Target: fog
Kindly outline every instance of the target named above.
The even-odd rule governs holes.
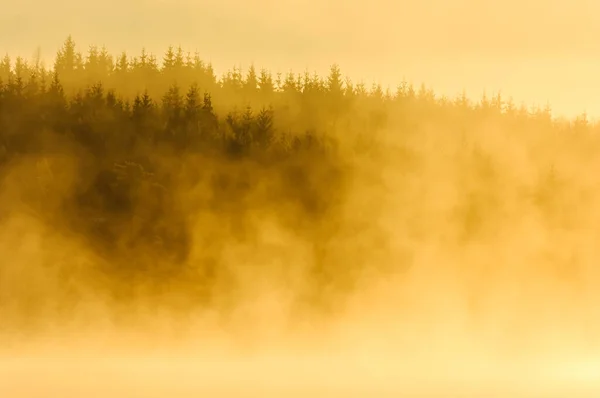
[[[17,147],[19,156],[0,158],[0,396],[5,397],[249,397],[304,396],[336,397],[395,396],[444,397],[596,397],[600,392],[600,276],[596,246],[600,233],[600,189],[593,171],[600,165],[595,150],[600,146],[595,125],[582,132],[552,127],[547,120],[518,121],[451,110],[444,120],[432,108],[392,104],[376,99],[354,104],[334,123],[308,111],[315,128],[332,140],[282,158],[277,152],[254,152],[238,159],[214,150],[176,153],[164,144],[152,146],[144,142],[97,157],[78,137],[41,129],[35,136],[40,145],[22,151],[14,137],[26,125],[2,119],[2,156]],[[12,4],[0,19],[0,51],[27,55],[39,45],[52,54],[69,29],[84,50],[89,43],[105,43],[112,52],[148,50],[161,54],[168,43],[205,51],[206,57],[224,70],[235,64],[261,63],[274,70],[326,70],[332,62],[339,62],[353,79],[424,82],[442,93],[456,94],[465,86],[476,98],[485,87],[534,103],[550,101],[556,113],[594,115],[594,43],[576,38],[594,34],[593,3],[580,1],[562,9],[547,1],[543,12],[532,2],[506,2],[496,10],[470,4],[473,13],[458,13],[459,2],[439,2],[430,23],[426,5],[398,7],[395,14],[375,2],[310,6],[300,2],[259,4],[250,10],[235,2],[129,2],[117,16],[114,2],[47,5],[30,0]],[[128,186],[132,211],[112,212],[103,181],[105,169],[141,169],[139,180]],[[275,106],[275,127],[279,132],[300,128],[291,115],[305,115],[303,105]],[[517,18],[511,35],[492,33],[497,15]],[[458,30],[445,36],[450,21],[464,28],[489,27],[479,36]],[[551,35],[551,22],[559,19],[573,28]],[[268,7],[281,8],[282,18],[269,18]],[[66,16],[96,14],[94,22]],[[538,32],[529,40],[519,41],[530,29]],[[115,123],[101,132],[118,131]],[[102,234],[93,229],[105,221]],[[195,17],[207,24],[191,25]],[[225,90],[214,98],[227,99]]]
[[[560,208],[555,215],[575,224],[565,230],[548,228],[519,198],[515,187],[533,177],[534,166],[524,157],[521,141],[490,139],[481,143],[498,164],[497,175],[505,188],[495,191],[497,208],[488,208],[487,228],[494,231],[473,243],[460,245],[452,237],[453,223],[444,217],[457,195],[455,180],[469,174],[467,167],[451,161],[455,147],[431,156],[433,149],[451,140],[431,134],[430,141],[420,138],[411,143],[422,157],[409,176],[403,173],[391,138],[375,157],[352,158],[352,181],[343,198],[339,231],[333,236],[345,246],[332,246],[328,266],[338,270],[340,279],[347,272],[360,273],[360,288],[345,299],[332,299],[333,309],[324,312],[313,306],[297,315],[290,308],[290,296],[299,293],[306,276],[287,277],[273,272],[283,265],[287,271],[308,269],[307,241],[284,227],[276,213],[242,220],[256,223],[251,247],[225,235],[217,239],[227,245],[222,266],[234,267],[239,282],[235,290],[219,289],[213,309],[194,311],[193,295],[182,284],[158,299],[139,289],[134,306],[119,306],[118,297],[108,301],[92,279],[94,256],[78,238],[62,235],[29,216],[15,212],[5,219],[2,231],[2,283],[3,321],[9,328],[3,339],[1,395],[8,397],[61,396],[192,396],[210,391],[216,396],[271,396],[278,393],[294,396],[364,396],[368,394],[426,396],[590,396],[598,391],[599,349],[597,312],[599,275],[595,263],[596,222],[598,214],[595,185],[573,160],[565,160],[564,167],[580,177],[569,176],[570,186],[588,190],[586,205]],[[220,298],[235,300],[224,318],[218,313]],[[43,324],[28,328],[27,311],[35,311]],[[258,191],[248,208],[262,208]],[[12,184],[27,184],[28,180],[14,179]],[[4,184],[5,195],[15,188]],[[186,266],[194,269],[193,255]],[[206,230],[196,230],[198,240]]]

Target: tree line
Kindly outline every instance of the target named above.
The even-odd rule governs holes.
[[[200,208],[223,217],[219,227],[246,240],[251,234],[245,221],[257,206],[247,204],[262,184],[268,185],[267,193],[261,194],[260,206],[281,212],[283,220],[315,244],[314,272],[330,283],[339,272],[327,265],[328,236],[332,234],[331,226],[349,184],[348,159],[342,148],[352,147],[355,153],[375,150],[382,133],[392,131],[410,141],[427,129],[454,136],[488,134],[491,126],[496,130],[526,135],[531,142],[571,142],[567,146],[595,147],[598,125],[589,122],[585,114],[573,120],[553,120],[550,107],[531,109],[496,94],[472,102],[463,94],[453,98],[436,95],[430,88],[403,82],[393,91],[374,84],[371,88],[345,77],[338,66],[333,64],[327,77],[308,72],[277,74],[250,66],[246,72],[236,68],[217,78],[211,64],[179,48],[169,47],[161,60],[144,50],[136,57],[123,53],[113,57],[106,49],[91,46],[85,55],[78,51],[74,40],[69,36],[56,56],[53,67],[47,68],[38,60],[12,59],[7,55],[0,63],[0,172],[5,181],[16,166],[35,159],[19,182],[20,199],[29,212],[70,233],[81,235],[107,261],[106,266],[130,279],[139,274],[149,275],[153,269],[161,275],[179,275],[193,248],[193,230],[189,215]],[[474,237],[482,231],[481,201],[475,201],[461,215],[464,234]],[[203,261],[205,278],[216,278],[219,260],[213,247]],[[186,196],[200,184],[205,191],[193,205]],[[482,167],[488,161],[474,153],[473,161]],[[222,251],[227,243],[220,240]]]

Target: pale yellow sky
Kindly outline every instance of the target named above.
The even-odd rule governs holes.
[[[465,88],[469,94],[479,96],[485,87],[490,91],[501,89],[519,101],[542,104],[549,100],[557,111],[571,115],[586,110],[594,116],[600,116],[600,73],[600,2],[593,0],[517,0],[500,1],[478,0],[369,0],[257,0],[253,1],[229,0],[105,0],[101,1],[65,0],[50,2],[43,0],[0,0],[0,52],[30,56],[39,44],[45,57],[51,57],[69,32],[83,49],[92,43],[106,45],[112,53],[124,50],[136,53],[144,46],[150,51],[162,54],[168,44],[181,44],[184,49],[197,50],[220,71],[235,64],[265,66],[275,70],[316,70],[323,73],[332,62],[338,62],[344,71],[355,79],[375,80],[394,86],[404,77],[418,84],[424,82],[442,93],[453,95]]]

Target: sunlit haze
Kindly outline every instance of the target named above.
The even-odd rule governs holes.
[[[383,0],[360,1],[354,0],[294,0],[276,1],[202,0],[59,1],[23,0],[11,2],[6,0],[0,15],[0,51],[29,58],[39,45],[46,59],[51,59],[67,34],[71,34],[84,51],[89,44],[105,45],[113,54],[123,50],[137,54],[143,47],[161,57],[169,44],[180,45],[187,51],[199,51],[204,59],[211,60],[217,73],[238,64],[246,67],[251,63],[284,72],[290,69],[301,72],[306,68],[323,73],[331,63],[337,62],[349,76],[369,82],[376,81],[393,88],[405,78],[417,85],[424,83],[444,95],[455,96],[465,89],[470,97],[479,98],[485,90],[492,92],[499,90],[514,97],[516,103],[545,106],[549,101],[556,113],[571,116],[585,112],[593,118],[600,116],[600,102],[598,98],[600,61],[600,3],[593,0],[510,0],[506,1],[450,0],[393,1]]]
[[[0,398],[345,397],[600,398],[600,156],[600,0],[320,0],[58,0],[0,0]]]

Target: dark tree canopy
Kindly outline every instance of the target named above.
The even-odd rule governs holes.
[[[217,78],[210,63],[177,47],[169,47],[164,55],[147,53],[110,55],[104,47],[91,46],[84,55],[69,35],[51,68],[6,56],[0,62],[0,177],[7,179],[19,169],[18,196],[28,211],[54,228],[83,241],[102,260],[97,271],[114,279],[119,293],[131,292],[136,280],[153,281],[158,288],[169,281],[195,281],[196,294],[208,301],[211,291],[232,283],[232,270],[224,265],[230,239],[251,244],[257,233],[255,218],[274,213],[289,230],[312,248],[310,271],[323,289],[350,290],[356,277],[348,269],[361,265],[335,259],[353,245],[342,229],[361,231],[360,225],[349,226],[343,208],[355,175],[355,157],[370,157],[379,160],[389,133],[395,135],[394,160],[407,176],[414,168],[456,151],[456,164],[464,165],[464,180],[457,194],[461,201],[448,217],[455,239],[465,242],[493,237],[495,210],[501,206],[498,195],[508,184],[497,175],[498,162],[476,144],[478,136],[519,137],[532,148],[532,157],[546,168],[538,184],[527,194],[551,226],[565,226],[555,211],[568,200],[559,194],[565,183],[555,171],[552,157],[543,157],[537,148],[558,144],[590,159],[598,145],[598,126],[590,122],[585,114],[573,121],[552,119],[550,107],[530,110],[489,92],[476,103],[463,94],[455,98],[438,97],[426,85],[416,89],[408,82],[401,83],[394,92],[345,78],[338,65],[332,65],[328,76],[322,77],[309,72],[272,75],[268,70],[251,66],[245,71],[238,67]],[[423,236],[417,212],[397,221],[407,236]],[[364,209],[375,212],[379,199],[373,197]],[[12,209],[0,210],[0,218]]]

